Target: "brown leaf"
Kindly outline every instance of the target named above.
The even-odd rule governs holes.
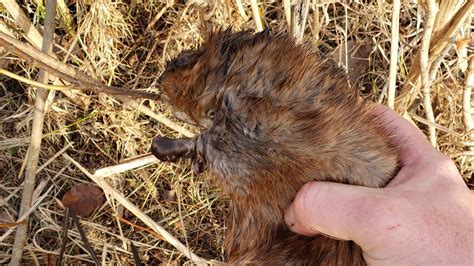
[[[101,189],[93,185],[82,183],[72,187],[63,197],[62,200],[63,204],[71,209],[78,215],[82,217],[87,217],[106,200]]]

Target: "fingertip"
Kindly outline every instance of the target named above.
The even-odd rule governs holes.
[[[309,236],[313,236],[318,234],[318,231],[312,225],[313,218],[312,217],[314,209],[309,206],[311,201],[309,198],[317,194],[318,186],[317,182],[309,182],[302,187],[295,198],[293,202],[287,209],[285,213],[284,218],[285,222],[292,231],[299,234]]]
[[[295,219],[293,211],[293,203],[291,206],[286,209],[284,217],[285,222],[291,230],[295,225]]]

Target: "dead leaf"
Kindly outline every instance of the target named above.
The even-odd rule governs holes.
[[[71,209],[78,215],[82,217],[87,217],[92,214],[93,211],[100,206],[101,206],[105,199],[103,192],[101,189],[93,185],[82,183],[72,187],[67,193],[65,193],[62,199],[63,204]]]

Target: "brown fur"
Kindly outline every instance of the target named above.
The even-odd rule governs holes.
[[[231,199],[225,243],[229,263],[356,265],[365,264],[360,248],[352,242],[334,240],[323,236],[307,237],[294,234],[286,226],[283,219],[284,212],[294,199],[299,189],[308,181],[321,180],[375,187],[386,186],[397,170],[397,153],[389,144],[389,137],[381,128],[378,121],[368,114],[368,105],[359,98],[355,90],[347,85],[346,76],[329,61],[322,59],[310,45],[297,45],[289,35],[265,32],[254,35],[248,32],[232,33],[228,30],[220,33],[211,34],[203,45],[195,51],[186,51],[169,63],[161,81],[163,92],[170,98],[170,103],[183,119],[203,127],[203,133],[194,139],[180,139],[180,153],[193,158],[197,164],[206,164],[208,170],[217,176],[219,185]],[[158,137],[153,141],[152,152],[163,159],[168,160],[163,154],[173,153],[174,146]]]

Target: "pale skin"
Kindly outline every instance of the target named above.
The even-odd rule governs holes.
[[[286,211],[285,220],[293,231],[300,234],[311,236],[321,233],[338,239],[355,241],[363,250],[364,258],[369,265],[431,265],[435,264],[450,265],[472,265],[474,261],[474,193],[468,189],[453,161],[432,147],[421,132],[395,112],[383,106],[374,106],[373,112],[381,118],[386,129],[395,135],[393,142],[400,148],[401,170],[385,188],[371,188],[326,182],[312,182],[305,185],[299,192],[294,202]]]

